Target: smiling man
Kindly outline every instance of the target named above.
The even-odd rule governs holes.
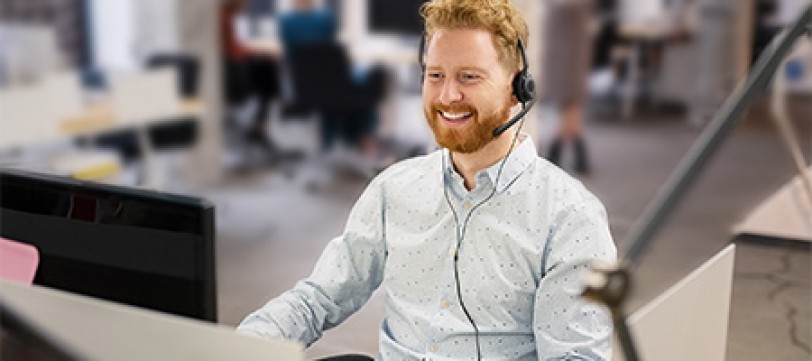
[[[511,109],[520,103],[533,102],[521,45],[528,37],[527,25],[508,0],[431,0],[421,10],[427,27],[420,56],[424,71],[423,88],[424,114],[442,149],[431,154],[397,163],[373,179],[351,210],[344,232],[326,246],[311,275],[246,318],[238,328],[243,332],[297,340],[309,345],[360,308],[380,285],[386,293],[386,314],[380,328],[378,358],[383,360],[558,359],[601,360],[610,358],[611,324],[607,310],[581,299],[579,277],[592,259],[615,260],[615,250],[602,204],[577,181],[537,155],[532,139],[512,127]]]

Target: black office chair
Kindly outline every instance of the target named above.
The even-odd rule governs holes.
[[[343,45],[334,42],[300,43],[285,49],[285,68],[290,91],[284,98],[280,119],[284,121],[313,119],[310,115],[314,115],[319,118],[321,137],[321,148],[324,153],[330,150],[333,142],[342,139],[352,148],[358,147],[365,141],[375,140],[376,115],[379,104],[385,99],[388,87],[388,72],[382,67],[373,67],[365,75],[363,81],[354,79],[352,65]],[[326,160],[318,157],[311,159],[318,163],[317,168],[340,166],[343,170],[354,170],[365,176],[371,176],[372,169],[363,169],[362,158],[352,159],[348,158],[332,159],[336,162],[321,163]]]
[[[287,100],[283,109],[283,119],[287,119],[291,114],[316,113],[321,117],[337,124],[330,125],[354,133],[362,132],[358,125],[367,115],[374,112],[385,97],[388,86],[388,73],[381,67],[375,67],[367,74],[363,82],[354,81],[352,65],[343,46],[333,42],[303,44],[297,45],[287,50],[286,63],[293,94],[293,98]]]
[[[226,56],[222,60],[222,83],[223,99],[225,103],[224,122],[225,141],[228,148],[235,152],[240,159],[234,170],[239,171],[251,170],[255,166],[276,165],[282,161],[299,156],[277,148],[272,136],[265,133],[268,119],[274,114],[281,91],[278,64],[274,59],[256,55],[250,55],[243,59],[230,59]],[[246,119],[247,110],[252,110],[251,119]],[[257,132],[257,126],[263,129]]]
[[[325,114],[344,116],[376,107],[385,97],[387,86],[387,73],[380,68],[376,68],[369,74],[366,82],[359,84],[352,79],[352,66],[343,46],[333,41],[323,43],[313,43],[297,45],[287,51],[287,66],[292,84],[293,99],[286,104],[285,111],[314,111]]]

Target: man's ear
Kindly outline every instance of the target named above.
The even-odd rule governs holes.
[[[509,89],[508,89],[511,95],[511,99],[510,106],[511,108],[520,103],[518,99],[516,94],[517,94],[514,88],[514,80],[519,76],[517,71],[512,77],[511,77],[509,85]]]
[[[515,93],[512,92],[512,86],[511,88],[511,97],[510,106],[511,108],[519,104],[519,101],[515,94]]]

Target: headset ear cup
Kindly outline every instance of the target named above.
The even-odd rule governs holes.
[[[525,92],[526,98],[525,102],[535,100],[536,96],[535,91],[535,84],[534,80],[530,74],[524,73],[524,86],[523,88]]]
[[[519,102],[524,103],[529,101],[535,98],[535,85],[534,81],[531,76],[524,71],[521,71],[515,75],[512,84],[513,89],[513,93]]]
[[[528,64],[524,46],[520,37],[517,41],[517,46],[522,62],[523,68],[514,76],[513,83],[513,93],[522,104],[535,99],[535,83],[528,71]]]

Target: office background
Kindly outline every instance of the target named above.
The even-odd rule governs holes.
[[[62,174],[95,174],[94,180],[205,197],[216,205],[218,322],[235,326],[242,317],[307,274],[327,241],[340,231],[349,208],[379,164],[436,149],[422,116],[416,64],[416,36],[405,29],[377,24],[367,16],[374,6],[368,1],[325,1],[321,4],[337,14],[340,40],[356,65],[384,64],[392,80],[386,96],[377,106],[381,124],[375,135],[384,140],[376,164],[367,164],[350,143],[329,152],[321,152],[317,114],[286,114],[283,96],[271,103],[267,133],[281,151],[272,154],[241,136],[256,102],[230,103],[223,95],[218,0],[0,0],[0,39],[28,39],[5,42],[0,47],[0,94],[36,85],[53,75],[73,74],[81,80],[78,94],[70,94],[83,103],[66,109],[82,113],[87,106],[106,102],[116,78],[149,72],[148,60],[156,54],[193,55],[199,67],[194,97],[195,141],[153,150],[149,158],[124,154],[120,142],[103,149],[74,140],[88,135],[68,132],[4,144],[0,152],[1,165]],[[613,49],[610,65],[591,71],[586,129],[594,169],[580,179],[606,203],[614,237],[619,243],[718,107],[748,69],[764,38],[791,20],[807,2],[800,0],[754,1],[688,0],[684,1],[617,1],[617,21],[628,26]],[[634,274],[636,287],[628,308],[636,310],[732,241],[738,244],[728,336],[727,360],[802,359],[810,358],[810,286],[812,274],[809,244],[801,241],[737,238],[732,228],[798,173],[772,120],[768,93],[758,98],[666,225]],[[806,159],[812,158],[812,47],[808,38],[793,51],[794,66],[784,72],[791,87],[786,101]],[[310,357],[346,352],[375,352],[383,302],[377,293],[364,309],[306,351]],[[251,1],[234,24],[238,38],[251,46],[280,54],[278,17],[293,6],[291,0]],[[533,40],[528,46],[532,74],[539,75],[544,44],[540,44],[544,1],[514,1],[527,15]],[[557,127],[555,106],[539,106],[527,116],[525,128],[544,151]],[[0,109],[0,128],[19,127],[14,114]],[[30,104],[55,104],[61,96],[43,93]],[[131,85],[133,91],[178,84],[159,81],[150,85]],[[54,155],[81,150],[70,162]],[[143,107],[149,108],[157,102],[145,94]],[[153,114],[172,114],[171,104]],[[661,29],[663,23],[679,25]],[[19,61],[34,56],[35,62]],[[178,93],[177,103],[187,97]]]

